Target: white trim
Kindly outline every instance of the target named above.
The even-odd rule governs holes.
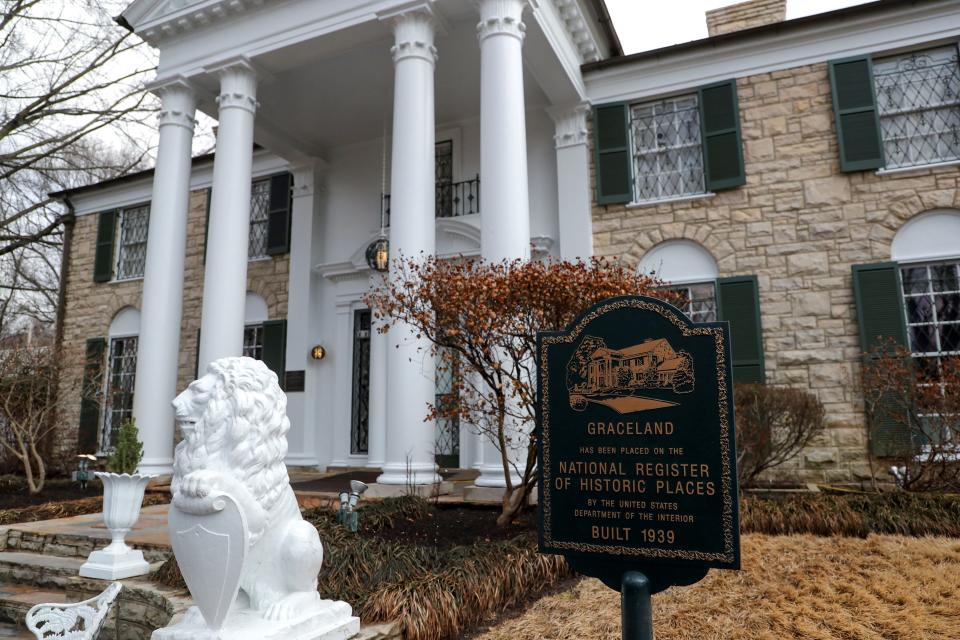
[[[625,205],[625,208],[632,209],[651,207],[663,204],[681,203],[686,202],[708,199],[713,197],[717,194],[714,192],[707,192],[700,194],[688,195],[652,200],[632,202]]]
[[[885,53],[919,45],[955,42],[960,38],[960,14],[953,0],[916,4],[902,4],[884,11],[821,22],[786,32],[774,31],[768,34],[717,45],[678,51],[640,60],[634,63],[598,69],[585,74],[588,99],[594,104],[639,99],[697,87],[708,83],[803,66],[854,55]]]
[[[879,176],[892,175],[923,171],[941,168],[960,166],[960,159],[956,160],[905,167],[900,167],[892,169],[879,169],[874,172]]]

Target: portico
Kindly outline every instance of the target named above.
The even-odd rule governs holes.
[[[462,424],[439,452],[440,432],[450,436],[451,426],[424,422],[427,408],[443,390],[426,347],[407,327],[393,327],[385,336],[375,330],[361,297],[382,276],[367,265],[364,250],[379,233],[382,212],[389,211],[390,256],[479,256],[489,260],[588,256],[590,232],[589,171],[581,64],[611,47],[588,1],[481,0],[238,2],[162,2],[137,0],[123,15],[133,29],[161,51],[155,90],[163,103],[143,294],[134,413],[145,443],[145,468],[152,473],[170,473],[175,431],[168,401],[175,395],[180,333],[193,108],[219,120],[207,229],[198,363],[201,371],[212,359],[244,352],[244,305],[248,292],[251,184],[256,145],[285,160],[293,180],[271,179],[269,211],[288,205],[290,214],[267,221],[268,247],[279,238],[289,250],[284,370],[291,428],[288,463],[309,466],[369,466],[381,468],[380,484],[427,485],[439,482],[435,454],[459,455],[459,467],[479,466],[483,486],[504,485],[497,449]],[[314,344],[325,347],[324,359],[310,357]],[[566,198],[569,189],[587,195]]]

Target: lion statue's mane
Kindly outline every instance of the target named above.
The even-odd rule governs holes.
[[[284,460],[287,450],[286,435],[290,427],[286,412],[286,397],[279,386],[277,376],[264,363],[246,358],[224,358],[210,364],[206,374],[215,376],[216,384],[194,403],[205,402],[205,407],[192,434],[188,435],[176,446],[172,492],[177,493],[179,481],[192,471],[210,469],[229,472],[242,483],[266,512],[279,501],[281,495],[290,484]]]

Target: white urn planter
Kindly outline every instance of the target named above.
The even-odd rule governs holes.
[[[112,541],[106,548],[93,551],[80,569],[80,576],[108,580],[116,580],[149,573],[149,565],[145,560],[141,551],[133,549],[124,542],[126,536],[138,520],[146,486],[157,475],[121,474],[105,472],[95,472],[96,477],[100,479],[104,487],[103,510],[103,519],[111,533]]]

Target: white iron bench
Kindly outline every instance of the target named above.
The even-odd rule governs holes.
[[[26,618],[27,628],[40,640],[96,640],[104,623],[111,606],[122,588],[121,582],[114,582],[105,591],[94,597],[81,602],[64,604],[50,603],[37,604],[28,611]]]

